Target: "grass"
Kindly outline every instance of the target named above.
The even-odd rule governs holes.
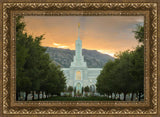
[[[47,99],[42,99],[39,101],[117,101],[119,100],[109,99],[105,97],[92,97],[94,96],[86,97],[65,97],[58,96],[54,97],[50,97]]]

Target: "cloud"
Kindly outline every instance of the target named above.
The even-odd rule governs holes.
[[[25,15],[24,20],[26,23],[26,32],[27,32],[35,36],[42,35],[43,33],[45,38],[46,39],[42,40],[42,46],[57,47],[73,49],[75,48],[75,40],[77,39],[78,35],[78,23],[80,23],[80,37],[82,41],[83,45],[82,43],[83,48],[88,49],[102,50],[100,51],[107,52],[112,54],[118,52],[118,51],[122,51],[136,47],[138,43],[136,39],[134,37],[134,33],[132,32],[135,28],[137,23],[138,24],[142,24],[143,25],[144,20],[144,16],[26,16]],[[55,45],[53,44],[58,44],[60,45]]]
[[[55,43],[53,43],[53,47],[59,48],[63,48],[68,49],[69,47],[61,44]]]

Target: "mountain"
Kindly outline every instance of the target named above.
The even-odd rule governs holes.
[[[59,65],[64,68],[69,68],[72,61],[73,61],[73,57],[75,54],[75,50],[65,49],[57,48],[49,47],[45,47],[46,49],[46,54],[47,52],[50,56],[51,60],[55,62],[58,66]],[[87,63],[87,66],[90,68],[102,68],[105,64],[107,62],[110,60],[114,60],[114,58],[106,54],[103,54],[95,50],[91,50],[83,49],[82,52],[83,57],[84,55],[84,59]]]

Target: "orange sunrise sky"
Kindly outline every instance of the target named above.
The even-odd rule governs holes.
[[[41,45],[43,46],[61,48],[74,50],[75,48],[75,40],[77,40],[78,34],[78,23],[80,23],[80,38],[82,41],[82,47],[83,49],[96,50],[102,53],[111,55],[112,56],[120,51],[124,51],[129,49],[133,50],[138,44],[138,41],[135,39],[134,34],[132,31],[135,30],[136,24],[140,24],[143,25],[144,21],[144,17],[142,16],[25,16],[23,21],[27,24],[26,25],[25,31],[30,34],[34,36],[38,36],[44,34],[44,40],[42,40]]]

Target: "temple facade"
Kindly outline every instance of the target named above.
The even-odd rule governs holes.
[[[75,55],[73,59],[73,63],[72,61],[71,64],[69,68],[62,68],[62,72],[63,71],[65,76],[67,80],[66,81],[67,87],[72,86],[74,90],[75,93],[81,93],[83,92],[82,88],[87,86],[89,87],[91,92],[96,92],[96,84],[97,80],[96,80],[102,69],[103,68],[89,68],[88,69],[87,64],[84,60],[84,56],[82,54],[82,40],[80,38],[80,26],[78,26],[78,38],[75,43]]]

